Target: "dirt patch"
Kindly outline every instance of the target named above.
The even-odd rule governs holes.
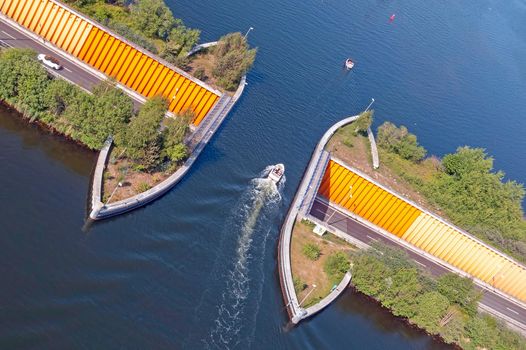
[[[341,160],[347,164],[361,171],[377,181],[384,186],[405,197],[425,208],[439,215],[444,217],[444,213],[428,202],[415,186],[408,183],[408,179],[412,181],[420,181],[429,179],[437,173],[436,159],[432,157],[420,163],[416,164],[405,160],[390,154],[379,147],[379,152],[380,166],[377,170],[373,169],[371,156],[370,145],[368,138],[362,134],[356,135],[352,135],[352,123],[350,125],[343,127],[331,138],[326,147],[327,150],[331,152],[333,156]]]
[[[297,290],[298,302],[300,302],[308,295],[301,305],[303,307],[307,307],[316,303],[324,297],[328,295],[333,287],[332,283],[324,270],[324,266],[325,262],[330,255],[340,251],[349,252],[356,249],[351,245],[327,232],[322,238],[312,232],[312,226],[304,222],[296,221],[292,232],[291,249],[291,265],[293,278],[308,287],[301,290]],[[302,252],[303,248],[307,243],[316,244],[321,250],[321,256],[315,261],[308,259]],[[313,289],[313,285],[317,287]]]
[[[102,203],[113,203],[133,196],[143,192],[151,188],[166,179],[178,169],[174,167],[164,167],[167,169],[161,169],[150,173],[139,170],[136,163],[124,157],[117,158],[122,151],[117,148],[113,148],[110,154],[108,163],[103,175],[103,184]],[[118,186],[120,182],[122,186]]]

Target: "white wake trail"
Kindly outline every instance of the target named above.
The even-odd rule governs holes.
[[[251,312],[257,312],[261,298],[261,294],[256,292],[262,288],[263,276],[251,280],[250,275],[261,271],[263,262],[266,242],[271,230],[271,223],[278,213],[279,206],[281,202],[281,192],[286,180],[284,176],[278,186],[273,182],[265,177],[271,169],[270,165],[261,173],[259,177],[252,180],[248,188],[243,194],[235,209],[227,228],[239,233],[236,248],[236,255],[224,277],[225,281],[225,288],[219,300],[218,307],[218,313],[208,338],[203,340],[207,347],[217,349],[232,349],[238,347],[246,348],[252,340],[252,333],[251,328],[255,327],[255,318],[248,314],[247,308]],[[250,335],[246,336],[241,335],[243,328],[248,329]]]

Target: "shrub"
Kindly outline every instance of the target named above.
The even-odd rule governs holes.
[[[307,288],[307,284],[298,277],[296,276],[297,277],[293,277],[293,283],[296,294],[298,294]]]
[[[136,186],[136,190],[139,194],[140,193],[144,192],[150,189],[151,187],[148,183],[142,182]]]
[[[424,158],[426,154],[426,150],[418,144],[416,136],[408,132],[407,128],[403,126],[398,127],[390,122],[384,122],[378,129],[377,141],[379,146],[391,152],[399,155],[403,158],[416,162]]]
[[[345,274],[350,268],[350,263],[348,258],[344,252],[339,252],[330,255],[325,262],[324,269],[327,274],[332,282],[336,284],[340,282]]]
[[[219,85],[228,90],[235,90],[241,78],[251,67],[255,59],[257,49],[250,49],[245,39],[241,33],[230,33],[220,39],[218,44],[213,51],[216,58],[216,62],[214,67],[212,73],[217,79]]]
[[[195,71],[193,75],[194,75],[194,77],[200,80],[206,80],[207,76],[206,76],[204,68],[200,67],[198,67]]]
[[[313,261],[314,261],[318,260],[321,255],[321,249],[317,245],[310,243],[308,243],[303,246],[302,251],[305,256],[309,259]]]

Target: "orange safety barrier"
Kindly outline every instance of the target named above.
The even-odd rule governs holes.
[[[191,80],[182,73],[160,62],[152,55],[137,49],[103,28],[75,13],[67,7],[54,0],[2,0],[0,4],[0,11],[4,14],[48,41],[116,80],[131,89],[146,97],[161,95],[169,100],[169,111],[177,114],[189,110],[193,111],[195,116],[193,124],[198,125],[212,108],[219,98],[218,94],[208,89],[206,85],[196,79]]]
[[[354,213],[387,231],[401,238],[424,251],[435,256],[478,279],[518,299],[526,302],[526,268],[504,255],[490,248],[469,235],[429,214],[397,195],[380,187],[343,165],[331,159],[328,164],[318,191],[320,195],[341,207]]]

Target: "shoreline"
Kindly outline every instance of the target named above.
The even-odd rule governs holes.
[[[71,144],[93,153],[96,153],[100,150],[93,149],[89,147],[80,141],[75,139],[74,138],[59,131],[52,126],[46,123],[39,120],[31,120],[32,118],[27,117],[23,112],[19,110],[14,106],[4,100],[0,100],[0,106],[4,108],[9,111],[12,111],[19,115],[19,120],[24,122],[30,126],[34,126],[40,131],[53,136],[61,139]]]
[[[391,309],[382,305],[380,301],[373,297],[358,290],[352,283],[348,287],[350,293],[354,293],[379,307],[383,310],[389,313],[389,316],[408,327],[421,333],[441,343],[452,347],[455,349],[461,350],[462,348],[459,344],[454,343],[450,343],[446,342],[440,334],[429,333],[429,332],[415,324],[411,322],[408,318],[394,315]]]

